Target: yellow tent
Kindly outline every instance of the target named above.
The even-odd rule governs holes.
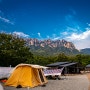
[[[43,84],[47,83],[47,81],[42,70],[44,67],[42,66],[37,65],[25,64],[20,64],[16,66],[12,72],[12,73],[9,78],[5,84],[5,85],[10,86],[15,86],[16,87],[20,85],[20,86],[25,87],[34,87],[39,85],[43,85]]]

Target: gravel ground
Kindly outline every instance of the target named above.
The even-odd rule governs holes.
[[[10,87],[4,86],[4,90],[88,90],[89,85],[89,81],[86,75],[76,75],[72,76],[65,76],[67,77],[63,76],[62,75],[61,80],[48,80],[48,82],[45,87],[37,86],[39,87],[31,88],[20,88]]]
[[[0,90],[3,90],[3,87],[0,83]]]

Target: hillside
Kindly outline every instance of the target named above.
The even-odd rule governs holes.
[[[69,42],[65,40],[57,40],[53,41],[55,40],[51,40],[49,39],[45,40],[31,39],[32,38],[26,40],[28,44],[28,45],[30,48],[30,49],[32,52],[33,53],[37,55],[45,55],[43,56],[55,55],[61,53],[65,53],[67,55],[74,55],[79,53],[79,51],[77,50],[72,42]]]
[[[86,49],[82,49],[79,51],[83,54],[87,54],[90,55],[90,48],[84,48]]]

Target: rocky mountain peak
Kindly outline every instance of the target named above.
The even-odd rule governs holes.
[[[45,40],[40,40],[31,38],[26,40],[28,41],[27,42],[29,46],[36,46],[37,47],[38,46],[43,47],[47,46],[52,48],[59,47],[64,47],[72,49],[75,49],[75,47],[73,43],[71,42],[69,42],[63,39],[64,40],[53,40],[49,39]]]

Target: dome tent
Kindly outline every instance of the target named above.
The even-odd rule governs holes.
[[[47,83],[47,81],[42,70],[44,67],[43,66],[28,64],[20,64],[16,66],[12,72],[10,76],[5,84],[5,85],[10,86],[14,86],[15,87],[19,86],[24,87],[34,87],[40,85],[45,85],[43,84]]]

